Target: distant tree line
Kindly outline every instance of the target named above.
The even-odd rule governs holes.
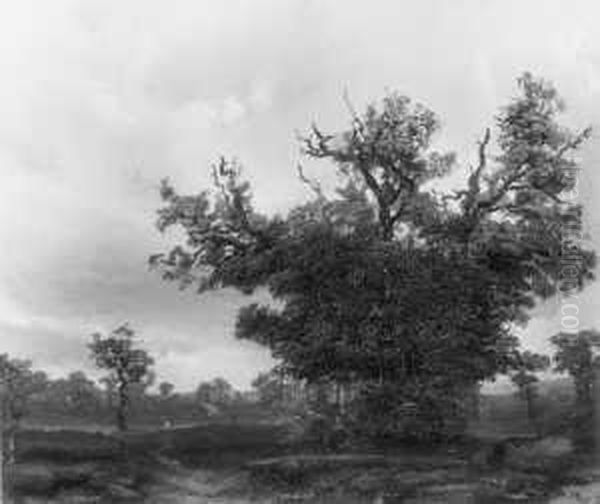
[[[172,383],[163,380],[153,389],[155,376],[150,367],[151,358],[135,339],[133,329],[120,327],[111,334],[110,338],[125,339],[130,343],[114,346],[128,351],[145,353],[141,361],[145,367],[145,373],[130,374],[136,379],[120,386],[112,372],[96,381],[81,371],[73,371],[66,377],[51,379],[44,372],[35,370],[30,361],[11,358],[5,354],[0,355],[0,378],[3,384],[2,405],[6,460],[14,460],[16,432],[25,423],[34,426],[57,425],[63,427],[95,426],[99,428],[113,425],[122,430],[127,428],[131,419],[136,426],[159,428],[206,422],[304,421],[304,428],[311,425],[305,421],[321,421],[324,428],[334,426],[336,417],[344,416],[347,428],[353,419],[364,430],[364,409],[355,406],[365,399],[360,384],[337,383],[325,380],[318,382],[299,380],[280,366],[259,374],[253,381],[251,390],[239,391],[221,377],[199,383],[195,391],[178,392]],[[573,334],[560,333],[551,338],[556,350],[552,358],[528,352],[520,353],[521,362],[512,373],[511,377],[526,405],[527,416],[535,432],[541,434],[541,405],[538,389],[540,372],[551,368],[558,373],[568,373],[573,383],[573,415],[569,428],[582,443],[590,444],[591,423],[594,419],[597,388],[600,383],[599,362],[595,349],[600,345],[600,333],[594,330],[584,330]],[[415,416],[415,410],[404,406],[404,429],[423,429]],[[479,389],[474,389],[462,399],[466,403],[470,401],[471,415],[477,415]],[[103,336],[94,334],[90,347],[94,360]],[[380,409],[379,413],[386,417],[391,405],[372,403],[368,407]]]
[[[136,423],[158,427],[162,426],[165,420],[176,422],[192,422],[205,421],[211,418],[219,420],[226,419],[230,409],[240,405],[258,403],[257,394],[237,390],[224,378],[218,377],[200,383],[195,391],[178,392],[173,384],[167,381],[156,382],[156,375],[153,369],[154,359],[137,338],[134,330],[129,325],[122,325],[107,335],[94,333],[88,345],[91,361],[106,374],[95,381],[83,371],[73,371],[65,377],[51,378],[44,372],[35,370],[31,361],[13,358],[6,354],[0,354],[0,375],[3,424],[9,440],[24,422],[34,425],[80,426],[84,425],[101,427],[113,424],[120,431],[127,430],[131,419]]]

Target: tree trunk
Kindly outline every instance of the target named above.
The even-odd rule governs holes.
[[[600,392],[600,370],[596,364],[594,368],[594,371],[591,398],[591,406],[593,410],[594,441],[595,456],[600,459],[600,402],[599,398]]]
[[[481,397],[480,384],[476,383],[473,387],[472,392],[472,398],[473,402],[472,407],[472,415],[474,420],[479,421],[481,417]]]
[[[591,387],[593,384],[587,383],[582,380],[578,383],[576,380],[575,418],[574,421],[574,428],[575,434],[574,439],[575,443],[581,450],[586,452],[595,451],[596,436],[594,431],[594,410],[593,397]]]
[[[6,417],[4,409],[5,406],[4,401],[4,397],[0,395],[0,504],[8,504],[11,502],[9,494],[10,490],[8,483],[7,472],[7,466],[5,454],[5,435]],[[0,394],[3,392],[2,388],[2,384],[0,384]]]
[[[6,502],[5,495],[5,485],[4,454],[4,426],[3,411],[0,410],[0,503],[3,504]]]
[[[535,404],[534,403],[535,396],[534,391],[531,385],[528,385],[525,389],[525,395],[527,410],[527,414],[530,424],[534,429],[537,436],[541,435],[540,434],[540,430],[536,420]]]
[[[0,504],[11,504],[15,501],[13,499],[12,486],[15,454],[14,449],[15,444],[14,440],[15,428],[13,420],[10,415],[9,409],[3,397],[0,397]]]
[[[119,401],[117,409],[117,427],[120,432],[124,432],[128,430],[127,416],[128,400],[127,384],[120,384],[118,389],[119,395]]]
[[[9,467],[15,464],[15,451],[16,444],[15,440],[17,428],[15,423],[11,423],[5,431],[4,448],[4,456],[5,462]]]
[[[0,434],[0,504],[12,504],[14,501],[13,497],[12,484],[14,477],[13,473],[14,469],[14,463],[10,459],[8,446],[12,443],[8,442],[11,437],[4,435],[8,433],[5,431]],[[4,425],[1,425],[0,431],[4,430]]]

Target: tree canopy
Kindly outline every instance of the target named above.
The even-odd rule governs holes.
[[[47,376],[44,372],[32,370],[32,362],[27,360],[12,358],[7,354],[0,354],[0,386],[2,405],[2,413],[6,424],[18,423],[27,412],[29,401],[31,396],[41,391],[46,387],[48,380]]]
[[[291,375],[311,381],[328,379],[340,382],[394,383],[423,397],[423,390],[447,389],[487,379],[520,363],[514,325],[525,323],[536,301],[554,295],[562,286],[561,260],[567,253],[579,257],[577,276],[568,288],[580,289],[593,278],[594,252],[581,247],[574,233],[565,234],[563,229],[582,230],[582,209],[572,196],[579,167],[576,151],[590,135],[589,128],[575,133],[558,122],[564,105],[552,84],[526,73],[517,80],[519,95],[497,113],[494,128],[486,128],[478,146],[477,159],[461,189],[443,193],[436,192],[436,180],[457,170],[457,156],[432,149],[441,122],[430,109],[394,92],[359,115],[347,99],[351,124],[340,133],[326,133],[315,123],[300,141],[306,158],[329,161],[341,180],[334,195],[325,192],[318,180],[309,178],[300,164],[297,175],[313,192],[313,199],[290,210],[286,216],[260,214],[253,206],[250,183],[244,179],[240,163],[222,158],[212,167],[214,186],[195,195],[180,195],[166,179],[160,188],[164,206],[158,211],[158,229],[181,227],[187,238],[168,252],[154,255],[149,260],[167,280],[197,288],[199,292],[230,286],[248,294],[265,287],[277,303],[248,305],[238,313],[237,336],[266,344]]]

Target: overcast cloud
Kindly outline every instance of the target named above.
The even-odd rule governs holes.
[[[146,268],[146,257],[166,244],[153,227],[159,179],[168,175],[183,192],[197,190],[207,183],[207,165],[221,153],[241,158],[255,184],[257,203],[265,211],[282,211],[307,196],[293,169],[298,153],[294,133],[316,119],[329,128],[341,128],[346,118],[341,95],[346,88],[357,105],[381,97],[386,89],[395,89],[429,105],[443,118],[444,130],[440,142],[457,150],[466,164],[483,129],[514,92],[515,77],[527,69],[553,80],[570,105],[569,121],[579,125],[600,124],[600,36],[593,24],[600,10],[593,1],[491,1],[347,2],[297,0],[233,1],[22,0],[1,2],[0,33],[0,241],[4,250],[0,270],[0,350],[26,356],[56,375],[79,367],[89,370],[84,344],[92,330],[107,330],[129,320],[158,357],[157,372],[187,390],[203,379],[221,375],[244,388],[258,371],[271,366],[268,351],[233,339],[234,314],[245,299],[229,291],[199,297],[163,283]],[[597,135],[583,153],[587,172],[581,182],[592,239],[599,244],[600,206],[591,196],[598,193],[600,145]],[[544,306],[523,336],[526,345],[541,350],[559,326],[555,303]],[[595,313],[600,289],[595,284],[581,297],[581,326],[600,325]]]

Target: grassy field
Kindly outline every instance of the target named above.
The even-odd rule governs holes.
[[[70,502],[69,496],[77,495],[77,502],[84,502],[83,498],[96,499],[92,502],[145,502],[150,487],[163,476],[177,468],[201,468],[208,471],[220,471],[240,467],[252,458],[280,454],[284,448],[282,442],[284,433],[280,427],[261,425],[243,425],[207,424],[195,427],[165,431],[134,431],[122,436],[73,430],[27,430],[19,433],[16,445],[17,464],[11,477],[18,499],[26,498],[33,502]]]
[[[550,491],[558,485],[569,483],[569,468],[574,462],[568,440],[555,433],[569,413],[571,403],[567,394],[558,399],[550,395],[541,398],[538,405],[541,420],[547,432],[544,440],[534,440],[524,404],[513,395],[484,397],[481,419],[472,425],[470,436],[453,444],[421,447],[404,445],[389,447],[348,449],[341,453],[320,453],[309,450],[306,445],[290,444],[289,431],[280,425],[261,423],[210,423],[168,430],[137,428],[120,437],[102,426],[74,424],[77,428],[25,429],[17,437],[17,464],[11,476],[18,504],[116,503],[181,504],[203,503],[236,504],[255,502],[264,504],[303,503],[357,504],[430,503],[484,504],[513,502],[517,499],[527,502],[547,502]]]
[[[439,502],[474,503],[513,502],[507,495],[526,496],[528,502],[545,502],[549,487],[560,482],[557,478],[564,465],[556,466],[556,458],[531,457],[533,446],[511,448],[515,452],[498,466],[493,446],[484,446],[480,443],[431,447],[397,447],[387,450],[336,454],[302,453],[285,443],[286,433],[281,427],[262,425],[207,425],[190,428],[151,432],[133,432],[122,437],[98,433],[70,431],[23,431],[18,438],[17,465],[12,478],[18,501],[27,504],[108,503],[205,503],[236,504],[255,502],[270,504],[290,502],[363,504],[405,502]]]

